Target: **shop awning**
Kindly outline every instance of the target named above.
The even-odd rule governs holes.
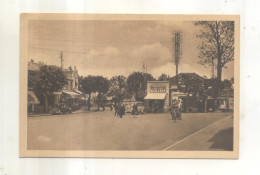
[[[38,99],[34,93],[33,91],[28,91],[28,104],[39,104],[40,103]]]
[[[143,99],[148,99],[161,100],[165,99],[166,93],[151,93],[147,94],[147,96]]]
[[[71,96],[73,98],[78,98],[80,95],[70,90],[63,90],[62,92],[66,94]]]
[[[114,98],[112,97],[107,97],[106,100],[108,101],[110,101]]]
[[[84,94],[82,92],[76,89],[73,90],[73,91],[81,95]]]

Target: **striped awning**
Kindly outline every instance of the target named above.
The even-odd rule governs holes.
[[[73,98],[79,98],[80,96],[80,95],[76,93],[71,90],[63,90],[62,93],[64,93],[72,97]]]
[[[83,93],[80,91],[76,89],[74,89],[72,90],[78,94],[82,95]]]
[[[148,99],[161,100],[165,99],[166,93],[148,93],[146,97],[143,99]]]

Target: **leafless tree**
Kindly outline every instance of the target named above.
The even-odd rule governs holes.
[[[201,26],[202,28],[201,33],[196,36],[202,40],[202,44],[197,47],[200,49],[199,58],[199,63],[206,66],[207,65],[211,65],[216,58],[217,62],[217,78],[220,82],[221,81],[222,75],[222,68],[226,68],[225,65],[229,62],[234,60],[234,21],[200,21],[195,23],[196,26]]]

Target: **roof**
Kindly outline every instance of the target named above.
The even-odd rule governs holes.
[[[184,79],[188,77],[190,77],[194,79],[196,79],[200,81],[204,81],[206,79],[204,78],[199,75],[195,73],[180,73],[179,72],[178,77],[179,80]],[[174,77],[170,78],[170,79],[169,82],[170,80],[170,85],[176,84],[176,74]]]

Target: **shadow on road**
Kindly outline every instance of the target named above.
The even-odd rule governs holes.
[[[215,149],[220,149],[229,151],[233,151],[233,127],[229,127],[231,128],[221,130],[211,138],[207,141],[212,142],[213,142],[213,143],[210,148]]]

